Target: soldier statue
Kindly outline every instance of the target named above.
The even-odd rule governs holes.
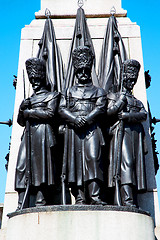
[[[22,127],[26,126],[27,121],[29,123],[29,137],[25,128],[22,138],[21,144],[19,150],[16,169],[15,186],[15,190],[18,191],[19,196],[18,203],[18,209],[21,209],[24,198],[26,191],[26,181],[29,181],[30,194],[35,195],[35,201],[33,206],[42,206],[48,203],[47,202],[46,187],[53,186],[56,182],[56,157],[54,153],[54,149],[56,145],[56,136],[55,122],[59,99],[59,94],[56,92],[51,92],[48,90],[48,86],[46,82],[46,70],[45,61],[37,58],[31,58],[26,61],[26,67],[28,75],[29,80],[32,85],[33,91],[33,95],[27,99],[23,100],[20,106],[19,111],[18,118],[18,122]],[[28,171],[30,172],[29,176],[27,175]],[[28,136],[30,141],[28,143]],[[25,177],[27,176],[29,180]],[[30,154],[30,160],[29,157]]]
[[[103,179],[103,173],[101,167],[101,147],[104,143],[104,141],[101,130],[99,126],[99,122],[106,109],[106,94],[104,90],[93,85],[91,77],[91,71],[94,57],[90,48],[86,46],[80,46],[73,51],[72,56],[74,70],[77,80],[74,86],[68,88],[62,96],[59,108],[59,113],[61,117],[67,125],[66,129],[67,139],[65,149],[65,156],[64,161],[66,161],[66,170],[67,181],[75,198],[75,203],[81,205],[85,204],[98,205],[106,204],[100,199],[100,186]]]
[[[107,96],[108,100],[108,107],[107,109],[108,119],[111,124],[110,131],[111,139],[110,143],[109,156],[109,164],[108,183],[109,187],[116,186],[116,182],[118,182],[118,186],[116,191],[120,191],[120,198],[117,205],[129,206],[136,207],[137,203],[136,198],[137,190],[146,190],[145,167],[144,159],[144,155],[147,151],[145,141],[145,136],[143,127],[142,122],[146,120],[147,116],[147,113],[141,101],[135,98],[132,92],[134,85],[136,84],[140,68],[140,65],[138,61],[130,59],[125,61],[122,65],[121,72],[121,85],[122,83],[121,91],[116,93],[109,92]],[[117,192],[114,194],[118,196]]]

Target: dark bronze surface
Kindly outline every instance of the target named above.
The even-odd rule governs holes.
[[[7,121],[1,121],[0,124],[4,124],[9,126],[10,128],[12,125],[12,120],[10,119]]]
[[[67,146],[65,148],[66,153],[65,153],[67,164],[67,182],[71,185],[72,193],[75,196],[77,204],[83,204],[87,203],[94,204],[102,204],[101,200],[99,199],[100,183],[103,179],[103,174],[100,167],[101,159],[101,146],[104,142],[102,133],[99,124],[100,117],[104,114],[106,106],[106,92],[101,88],[97,88],[92,84],[91,73],[93,58],[92,50],[88,47],[85,46],[76,48],[73,53],[73,64],[75,71],[77,82],[74,86],[67,89],[65,94],[61,98],[59,109],[59,114],[67,125],[66,133],[68,136]]]
[[[128,58],[127,55],[125,47],[121,36],[118,30],[117,20],[116,19],[114,15],[113,15],[109,18],[108,22],[105,35],[103,42],[100,58],[100,62],[98,70],[98,73],[99,85],[108,92],[111,88],[114,89],[120,89],[120,67],[122,63],[123,62]]]
[[[144,131],[143,126],[141,123],[147,119],[147,113],[141,101],[135,98],[132,94],[132,90],[137,80],[140,67],[140,64],[135,60],[126,60],[122,65],[121,77],[122,79],[122,92],[112,93],[113,92],[108,93],[108,105],[107,112],[111,127],[110,128],[111,139],[110,144],[109,157],[108,182],[108,186],[111,187],[115,186],[115,179],[119,179],[119,188],[116,192],[120,189],[121,195],[122,205],[136,205],[136,194],[137,190],[146,191],[145,167],[144,160],[144,155],[147,151],[146,147]]]
[[[46,88],[46,80],[45,62],[42,60],[36,58],[32,58],[28,60],[27,59],[26,64],[27,72],[34,91],[33,95],[29,98],[22,101],[19,110],[18,119],[18,123],[22,126],[26,126],[22,137],[22,141],[19,150],[16,169],[15,189],[19,194],[19,207],[21,207],[22,202],[24,194],[26,194],[25,189],[30,187],[30,194],[36,195],[36,199],[34,204],[41,205],[47,203],[48,194],[45,189],[49,186],[55,185],[57,176],[55,172],[56,164],[56,155],[53,156],[55,150],[56,144],[56,115],[59,99],[59,94],[56,92],[49,92]],[[26,203],[28,207],[31,203]],[[28,185],[28,180],[29,181],[29,187]]]
[[[18,123],[25,128],[19,150],[16,169],[15,189],[19,194],[18,209],[28,207],[70,203],[70,195],[68,189],[70,187],[78,209],[92,210],[91,205],[97,205],[101,208],[118,210],[131,209],[135,211],[137,191],[146,191],[144,155],[147,151],[145,143],[145,136],[142,122],[146,120],[147,114],[142,102],[133,96],[132,91],[138,77],[140,65],[136,60],[128,60],[122,39],[118,31],[116,20],[113,14],[109,20],[100,60],[99,75],[99,83],[95,71],[95,56],[94,49],[83,9],[79,7],[77,14],[65,80],[63,74],[63,64],[60,52],[57,44],[49,10],[45,10],[47,18],[42,38],[39,43],[38,58],[31,58],[26,61],[27,73],[34,92],[32,96],[23,100],[19,108]],[[106,203],[111,196],[105,194],[105,189],[116,189],[113,198],[109,203],[124,207],[105,207]],[[67,206],[67,209],[77,209],[73,207]],[[59,208],[65,209],[60,205]]]

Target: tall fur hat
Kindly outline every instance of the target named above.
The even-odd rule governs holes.
[[[139,72],[141,66],[139,62],[137,60],[131,59],[129,59],[123,62],[123,70],[124,74],[126,72],[133,72],[131,71]]]
[[[127,59],[129,60],[125,60],[122,65],[121,70],[121,78],[123,74],[123,80],[125,81],[129,79],[135,77],[133,78],[138,78],[139,71],[141,66],[139,62],[137,60],[131,59]]]
[[[45,80],[46,78],[46,68],[45,61],[41,59],[37,58],[29,58],[25,63],[27,72],[29,79],[29,80],[33,78],[39,78],[41,80]]]
[[[92,51],[91,48],[90,48],[86,46],[80,46],[76,48],[72,53],[72,60],[75,71],[75,72],[80,68],[86,67],[91,69],[92,67],[94,56]]]

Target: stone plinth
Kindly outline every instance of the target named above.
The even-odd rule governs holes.
[[[45,9],[48,8],[51,12],[51,13],[54,17],[59,16],[64,16],[71,17],[75,16],[76,12],[77,12],[78,4],[77,5],[78,0],[67,0],[65,3],[65,8],[64,5],[64,0],[41,0],[41,10],[35,14],[36,16],[36,18],[43,18],[45,14]],[[94,2],[89,0],[83,0],[84,5],[83,7],[87,16],[93,17],[98,16],[103,16],[107,14],[110,14],[110,11],[113,6],[116,10],[117,17],[118,16],[126,16],[126,14],[127,12],[121,8],[121,0],[94,0]]]
[[[105,240],[109,239],[116,240],[122,240],[126,239],[133,240],[155,240],[154,231],[154,227],[152,218],[145,212],[134,208],[103,206],[53,206],[51,207],[43,207],[27,209],[19,212],[13,213],[9,215],[10,218],[8,224],[6,240],[11,240],[38,240],[50,239],[63,240],[85,240],[83,239],[92,240]]]

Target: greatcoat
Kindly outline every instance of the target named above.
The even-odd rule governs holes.
[[[114,184],[114,177],[116,174],[119,145],[122,149],[121,153],[120,176],[120,180],[121,184],[132,184],[137,187],[138,190],[146,190],[145,162],[144,156],[147,152],[146,144],[145,135],[143,126],[141,122],[146,120],[147,114],[145,109],[141,101],[137,100],[132,94],[126,94],[126,103],[120,111],[125,112],[129,114],[129,118],[122,120],[118,120],[118,114],[119,110],[115,106],[120,96],[120,93],[109,93],[107,97],[108,97],[108,107],[107,112],[109,116],[108,117],[111,126],[110,129],[110,135],[111,137],[109,153],[109,159],[108,182],[108,186],[113,188]],[[122,137],[121,144],[119,137],[120,131],[122,131]],[[123,129],[121,129],[121,125],[120,121],[123,121]]]
[[[65,146],[64,159],[66,162],[66,169],[67,179],[69,183],[74,183],[78,186],[82,186],[85,181],[96,179],[103,180],[103,175],[101,167],[101,147],[104,143],[103,135],[99,126],[99,121],[102,115],[104,114],[106,106],[106,95],[105,91],[101,88],[95,87],[92,83],[86,84],[81,84],[77,83],[76,85],[70,88],[66,92],[66,96],[64,95],[62,96],[59,108],[59,113],[60,115],[67,125],[65,134],[67,134],[67,146]],[[79,116],[85,116],[87,120],[87,126],[80,128],[76,128],[75,123],[75,119]]]
[[[59,94],[56,92],[49,92],[46,90],[41,90],[35,94],[33,94],[29,99],[31,104],[29,116],[30,129],[31,161],[31,172],[30,176],[31,180],[31,185],[35,186],[39,186],[44,183],[48,185],[55,184],[55,160],[53,157],[53,148],[56,144],[56,138],[55,134],[54,129],[55,122],[54,122],[59,100]],[[26,128],[23,134],[22,139],[19,150],[17,161],[15,183],[15,190],[21,189],[25,189],[25,177],[27,153],[26,151],[27,147],[27,139]],[[26,122],[23,115],[23,111],[19,108],[18,122],[21,126],[25,126]]]

